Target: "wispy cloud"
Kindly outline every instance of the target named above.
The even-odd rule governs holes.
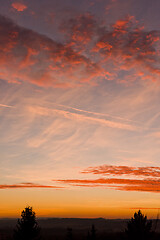
[[[60,104],[55,103],[55,105],[66,108],[67,109],[69,109],[74,110],[78,112],[91,114],[96,116],[107,117],[119,120],[122,120],[127,122],[127,121],[129,122],[138,123],[137,121],[133,121],[133,120],[120,117],[109,114],[97,112],[89,111],[86,110],[73,107]],[[53,102],[52,104],[54,104]]]
[[[149,208],[145,207],[135,207],[133,208],[129,208],[132,209],[141,209],[146,210],[144,209],[149,210],[159,210],[160,208],[151,208],[147,207]]]
[[[74,108],[72,108],[72,110],[76,110],[76,112],[72,112],[67,110],[63,110],[54,108],[51,109],[38,106],[30,106],[28,109],[32,112],[34,112],[39,115],[50,115],[54,113],[55,115],[55,113],[64,117],[68,119],[80,121],[84,121],[89,122],[95,124],[99,124],[103,126],[107,126],[113,128],[122,129],[132,131],[137,131],[141,129],[138,126],[130,124],[131,123],[126,123],[118,121],[109,120],[101,117],[106,115],[90,112],[85,111]],[[85,114],[87,113],[91,115],[89,115]],[[94,116],[96,115],[97,117]]]
[[[160,167],[137,167],[119,166],[115,166],[101,165],[103,166],[94,167],[90,167],[81,172],[81,174],[87,174],[102,175],[109,176],[108,178],[88,179],[64,179],[52,180],[58,183],[81,187],[100,187],[108,189],[120,190],[125,191],[131,191],[152,192],[159,193],[160,191]],[[130,178],[134,176],[135,177],[142,177],[140,178]],[[115,178],[112,176],[119,176],[119,178]],[[127,178],[124,178],[124,174],[125,176]]]
[[[99,175],[114,175],[112,176],[119,175],[119,176],[124,175],[138,176],[147,177],[160,177],[160,167],[137,167],[121,166],[103,165],[102,166],[92,167],[90,167],[82,171],[81,173],[90,174],[88,173]]]
[[[125,191],[131,191],[148,192],[152,192],[159,193],[160,191],[160,180],[150,179],[136,180],[138,179],[130,179],[112,178],[101,178],[97,179],[70,179],[56,180],[52,180],[58,183],[67,184],[72,186],[83,187],[100,187],[108,189],[120,190]]]
[[[33,183],[21,183],[19,184],[2,184],[0,185],[0,189],[14,189],[18,188],[16,189],[25,188],[48,188],[57,189],[61,189],[65,187],[56,186],[46,185],[37,184]]]
[[[14,106],[3,104],[0,103],[0,107],[10,108],[14,108]]]

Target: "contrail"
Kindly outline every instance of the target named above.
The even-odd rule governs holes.
[[[43,115],[48,114],[46,115],[53,113],[53,112],[57,114],[63,115],[63,117],[70,119],[74,119],[82,121],[86,121],[100,124],[113,128],[123,129],[133,131],[139,131],[140,129],[139,127],[132,125],[128,123],[118,122],[110,120],[104,119],[105,118],[100,118],[92,116],[88,116],[84,114],[75,113],[68,110],[54,109],[52,107],[52,109],[41,107],[35,107],[31,106],[30,109],[31,111],[35,111],[37,114],[41,114]],[[82,112],[84,113],[83,110]]]
[[[82,109],[76,108],[69,106],[61,104],[53,103],[52,104],[62,107],[74,110],[79,112],[86,113],[98,116],[102,116],[114,118],[114,119],[126,121],[130,122],[139,123],[136,121],[134,121],[130,119],[126,119],[126,118],[116,116],[104,113],[100,113],[91,111],[84,110]]]
[[[0,107],[13,108],[15,107],[13,106],[4,104],[0,104]]]

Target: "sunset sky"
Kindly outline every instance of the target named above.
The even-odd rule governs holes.
[[[160,0],[34,0],[0,0],[0,162],[0,217],[18,217],[22,209],[30,204],[40,217],[89,217],[126,218],[131,216],[136,210],[141,209],[151,218],[156,217],[160,207],[160,38]]]

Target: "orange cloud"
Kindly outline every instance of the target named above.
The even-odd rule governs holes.
[[[103,166],[94,167],[90,167],[81,172],[81,173],[86,174],[104,175],[108,175],[112,176],[108,178],[88,179],[68,179],[52,180],[59,183],[73,186],[84,187],[99,187],[118,190],[127,191],[136,191],[149,192],[153,192],[157,193],[160,192],[160,167],[135,167],[121,166],[117,166],[101,165]],[[127,175],[127,177],[135,176],[139,176],[144,178],[143,179],[139,179],[123,178],[122,177],[123,175]],[[120,176],[121,178],[113,178],[113,176],[117,176],[116,175]]]
[[[45,188],[60,189],[64,187],[61,187],[57,186],[43,185],[31,183],[21,183],[19,184],[2,184],[0,185],[0,189],[9,189],[24,188]]]
[[[59,183],[66,184],[68,184],[72,186],[87,187],[100,187],[118,190],[127,191],[135,191],[150,192],[159,193],[160,191],[160,180],[150,179],[136,180],[138,179],[129,179],[111,178],[102,178],[98,179],[74,179],[56,180],[52,180]]]
[[[160,167],[135,167],[121,166],[103,165],[102,166],[92,167],[90,167],[81,172],[81,173],[85,173],[89,174],[89,173],[93,174],[110,175],[128,175],[135,176],[152,177],[160,177]]]
[[[22,3],[18,2],[14,2],[13,4],[12,2],[12,7],[18,11],[21,12],[27,9],[27,6]]]

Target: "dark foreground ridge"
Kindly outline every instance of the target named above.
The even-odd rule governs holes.
[[[113,219],[95,218],[37,218],[37,220],[39,224],[42,228],[66,228],[69,226],[78,230],[78,229],[83,230],[88,229],[93,223],[98,229],[102,230],[113,231],[118,231],[126,227],[126,223],[130,220],[128,219]],[[0,221],[0,229],[7,228],[14,228],[17,222],[17,219],[15,218],[1,218]]]
[[[26,236],[26,232],[28,235],[28,225],[25,225],[25,231],[23,224],[25,221],[21,214],[21,219],[19,219],[20,225],[17,221],[17,219],[3,219],[5,218],[0,219],[0,240],[18,240],[16,239],[25,240],[40,240],[38,239],[45,240],[106,240],[108,239],[113,240],[120,239],[124,240],[129,239],[135,239],[135,238],[143,240],[156,239],[160,239],[160,222],[156,218],[151,221],[147,220],[147,217],[145,216],[139,211],[130,219],[112,219],[96,218],[92,219],[88,218],[42,218],[36,219],[36,217],[32,217],[35,221],[31,225],[38,227],[37,236],[32,237]],[[143,222],[142,224],[137,227],[138,221]],[[15,231],[21,231],[15,237]],[[23,229],[17,230],[17,226]],[[25,215],[25,209],[22,214]],[[26,237],[22,236],[25,235]]]

